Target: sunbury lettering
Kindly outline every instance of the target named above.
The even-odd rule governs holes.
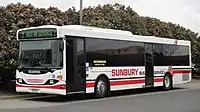
[[[138,69],[113,69],[112,72],[112,76],[127,76],[138,75]]]

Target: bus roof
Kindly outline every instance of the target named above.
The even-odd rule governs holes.
[[[190,41],[184,40],[180,40],[167,38],[151,36],[133,35],[132,33],[128,31],[116,30],[112,29],[108,29],[102,28],[92,27],[77,25],[65,25],[67,26],[63,26],[59,27],[60,36],[64,37],[66,35],[76,36],[85,37],[99,38],[106,39],[113,39],[120,40],[135,41],[139,42],[154,43],[172,44],[185,45],[190,46]]]
[[[127,31],[118,30],[112,29],[100,28],[87,26],[77,25],[66,25],[62,26],[50,25],[42,25],[44,26],[34,27],[26,28],[18,30],[18,31],[23,30],[29,29],[42,28],[57,28],[58,32],[58,36],[60,37],[64,37],[68,35],[69,36],[76,36],[92,38],[112,39],[120,40],[135,41],[139,42],[154,43],[172,44],[174,44],[190,46],[190,41],[184,40],[180,40],[167,38],[151,36],[133,35],[131,32]]]

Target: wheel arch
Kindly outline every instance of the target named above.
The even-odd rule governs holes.
[[[171,81],[173,77],[171,73],[170,72],[166,72],[165,75],[169,75],[171,79]]]

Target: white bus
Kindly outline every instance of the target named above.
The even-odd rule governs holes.
[[[187,83],[191,81],[191,46],[190,41],[171,39],[149,36],[132,35],[132,33],[127,31],[114,30],[76,25],[57,26],[51,25],[43,25],[45,26],[34,27],[21,29],[17,31],[17,39],[19,42],[19,65],[16,71],[16,91],[21,92],[38,93],[51,94],[64,95],[78,93],[94,93],[96,97],[104,97],[111,91],[124,90],[128,89],[152,87],[161,87],[165,90],[169,90],[173,88],[174,85],[179,84]]]

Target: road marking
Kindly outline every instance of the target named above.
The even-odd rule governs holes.
[[[95,102],[107,100],[113,100],[126,98],[135,97],[147,96],[160,94],[164,94],[176,92],[179,92],[191,90],[193,89],[182,89],[180,90],[175,90],[160,92],[154,92],[150,93],[138,94],[131,95],[117,96],[106,97],[101,99],[93,99],[89,100],[91,99],[80,101],[75,101],[64,103],[64,105],[76,104],[85,103]]]

